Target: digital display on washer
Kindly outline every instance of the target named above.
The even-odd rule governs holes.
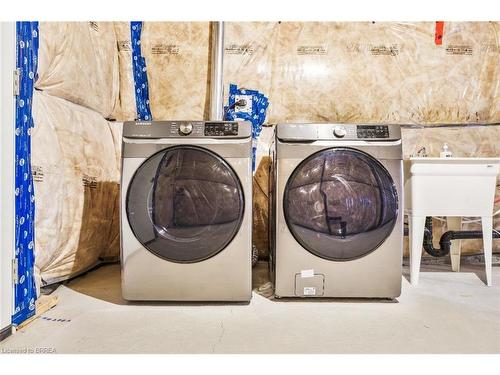
[[[369,126],[363,125],[365,126],[357,126],[357,138],[389,138],[389,127],[386,125],[381,125]]]
[[[205,130],[204,132],[205,136],[238,136],[238,122],[205,122]]]

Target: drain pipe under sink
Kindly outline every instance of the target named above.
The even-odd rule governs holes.
[[[423,246],[425,251],[430,255],[436,257],[442,257],[448,255],[450,251],[451,245],[451,240],[462,239],[478,239],[483,238],[483,234],[481,230],[475,231],[448,231],[442,234],[440,241],[440,248],[433,247],[433,236],[432,217],[426,217]],[[492,234],[493,238],[500,238],[500,233],[494,229]]]

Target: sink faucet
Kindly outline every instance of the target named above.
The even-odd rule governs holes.
[[[427,157],[427,154],[425,146],[421,147],[417,152],[417,156],[420,157]]]

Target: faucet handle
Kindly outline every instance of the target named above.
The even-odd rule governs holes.
[[[425,146],[422,146],[417,152],[417,156],[420,157],[427,157],[427,154]]]

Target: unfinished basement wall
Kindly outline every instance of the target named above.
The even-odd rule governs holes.
[[[492,124],[500,122],[499,73],[499,22],[445,22],[441,45],[436,43],[436,26],[434,22],[408,23],[226,22],[224,79],[226,95],[229,83],[259,91],[269,97],[267,125],[260,134],[254,183],[254,242],[263,258],[268,256],[267,193],[268,166],[267,147],[272,136],[272,125],[281,122],[389,122],[402,124],[404,156],[408,158],[424,145],[429,156],[438,156],[442,143],[447,141],[455,156],[499,156],[500,127]],[[105,259],[118,259],[119,249],[118,193],[121,125],[118,121],[133,120],[137,117],[132,66],[130,22],[80,22],[76,23],[40,23],[40,65],[34,101],[33,169],[35,173],[36,219],[36,249],[38,284],[61,280],[77,274]],[[140,48],[146,61],[151,111],[154,119],[207,119],[210,66],[210,28],[208,22],[144,22]],[[483,247],[480,240],[463,241],[464,253],[476,253]],[[499,241],[494,241],[495,250],[500,251]],[[443,229],[441,223],[436,223],[437,232]]]
[[[498,77],[499,69],[497,62],[499,52],[498,35],[500,22],[445,22],[442,44],[435,44],[435,22],[407,23],[386,23],[364,22],[342,23],[306,22],[227,22],[225,36],[225,83],[235,82],[240,86],[257,89],[272,98],[266,122],[273,123],[296,121],[385,122],[405,124],[483,124],[497,122],[500,116]],[[144,22],[141,41],[143,54],[147,61],[151,104],[153,117],[184,119],[205,116],[208,90],[210,56],[209,45],[209,23],[157,22]],[[127,68],[131,55],[124,53],[120,63],[120,96],[130,98],[121,105],[128,110],[128,118],[134,114],[128,107],[133,107],[133,77]],[[130,22],[115,22],[120,50],[130,52]]]
[[[33,100],[32,163],[36,207],[35,216],[35,274],[37,287],[66,279],[85,271],[102,261],[119,259],[119,197],[121,124],[113,121],[119,109],[119,71],[117,42],[113,23],[99,22],[40,22],[39,27],[39,63]]]
[[[371,123],[386,122],[402,124],[404,157],[414,155],[419,148],[425,147],[429,156],[438,156],[443,143],[447,141],[455,156],[500,156],[500,127],[491,124],[500,122],[499,22],[445,22],[442,37],[437,39],[436,22],[397,23],[381,22],[326,23],[322,22],[226,22],[224,77],[226,92],[229,83],[260,91],[270,98],[266,122],[270,125],[282,122],[356,122]],[[207,117],[209,73],[209,23],[145,22],[141,41],[148,71],[153,119],[187,119]],[[265,148],[272,131],[264,128],[258,150],[257,170],[254,177],[254,241],[263,257],[268,255],[267,226],[267,184],[269,159]],[[133,89],[126,60],[120,60],[121,86]],[[464,253],[475,253],[482,248],[481,240],[464,240],[463,245]],[[436,222],[437,239],[443,228],[442,222]],[[126,29],[129,23],[114,23],[118,29]],[[478,228],[478,224],[467,224],[464,228]],[[495,250],[500,251],[499,243],[494,241]],[[131,96],[121,91],[120,96]]]

